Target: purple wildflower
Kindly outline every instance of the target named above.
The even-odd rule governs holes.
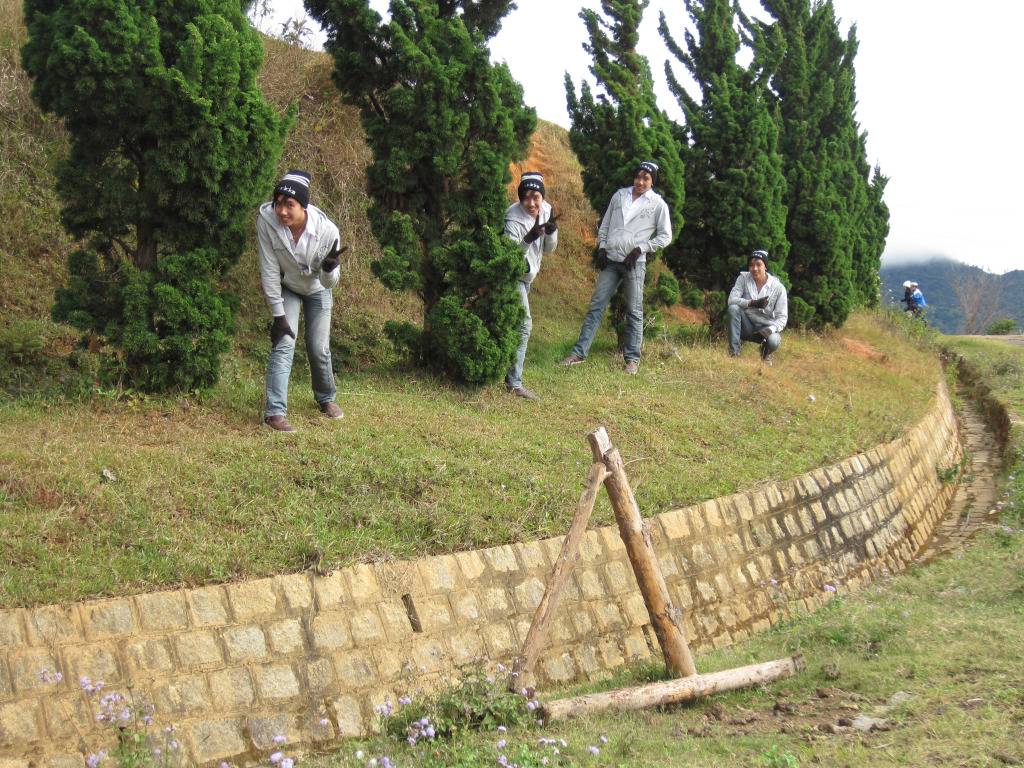
[[[830,593],[834,593],[838,590],[837,589],[834,585],[830,584],[825,584],[824,586],[824,590]]]
[[[96,768],[105,757],[107,752],[101,751],[90,755],[86,759],[86,765],[90,768]]]
[[[269,757],[269,762],[275,765],[280,763],[284,758],[284,754],[280,751],[272,753]]]
[[[588,752],[592,755],[596,756],[600,753],[600,749],[596,746],[591,744],[588,748]]]

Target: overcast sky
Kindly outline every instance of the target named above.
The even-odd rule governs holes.
[[[939,254],[999,272],[1024,268],[1024,152],[1020,124],[1023,102],[1017,39],[1024,24],[1024,3],[1017,0],[978,0],[970,5],[950,0],[833,0],[844,32],[856,22],[860,47],[856,62],[859,123],[868,133],[868,159],[890,177],[885,197],[891,213],[886,263]],[[494,59],[506,61],[541,118],[568,127],[563,79],[567,70],[578,84],[588,73],[589,58],[581,48],[585,33],[576,2],[565,0],[516,0],[518,9],[508,16],[491,46]],[[678,42],[688,18],[681,0],[650,0],[641,31],[641,52],[647,56],[656,80],[659,103],[676,120],[682,115],[664,82],[663,65],[669,56],[657,33],[658,11],[664,11]],[[279,19],[304,15],[301,0],[277,0],[272,4]],[[388,0],[371,0],[376,9],[384,13]],[[743,0],[743,6],[756,13],[760,4]],[[600,8],[599,0],[584,0],[589,7]],[[684,76],[676,63],[677,78]]]

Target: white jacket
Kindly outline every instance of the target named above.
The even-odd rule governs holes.
[[[728,305],[737,305],[745,310],[749,319],[759,328],[767,326],[772,328],[773,332],[780,332],[786,327],[788,320],[788,294],[786,288],[775,276],[768,274],[766,284],[760,293],[768,297],[768,302],[765,308],[749,308],[749,302],[759,294],[755,281],[747,271],[741,271],[728,298]]]
[[[531,243],[525,243],[524,238],[532,228],[536,220],[527,213],[521,203],[515,203],[508,208],[505,215],[504,234],[521,246],[524,250],[524,255],[529,265],[529,272],[519,279],[529,286],[540,271],[543,254],[552,252],[557,247],[558,233],[557,229],[552,235],[543,234]],[[551,207],[546,201],[542,201],[539,219],[541,225],[546,223],[551,215]]]
[[[290,245],[290,231],[277,220],[272,202],[266,202],[260,207],[256,224],[262,289],[272,315],[277,316],[285,314],[281,289],[282,284],[295,293],[301,295],[311,295],[325,289],[330,290],[338,283],[340,276],[340,265],[327,274],[322,271],[321,263],[340,236],[338,227],[319,209],[312,205],[308,205],[306,230],[312,239],[305,259],[297,260]]]
[[[663,198],[651,188],[634,203],[632,197],[632,187],[626,187],[619,190],[613,195],[600,225],[598,233],[598,247],[606,250],[609,262],[622,262],[635,247],[639,247],[642,255],[638,261],[645,262],[647,255],[667,246],[672,238],[669,208]]]

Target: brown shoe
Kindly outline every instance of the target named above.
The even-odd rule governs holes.
[[[333,402],[319,403],[319,408],[323,416],[330,419],[341,419],[344,415],[342,409]]]
[[[276,431],[289,433],[298,431],[290,423],[284,415],[274,415],[265,417],[264,422],[265,425]]]
[[[518,387],[507,387],[509,393],[521,398],[532,401],[538,401],[540,397],[527,388],[522,386]]]
[[[625,362],[624,368],[624,372],[629,375],[635,375],[638,373],[639,365],[639,360],[630,360]]]
[[[579,356],[575,354],[570,354],[560,362],[560,366],[570,366],[580,364],[585,362],[585,358]]]

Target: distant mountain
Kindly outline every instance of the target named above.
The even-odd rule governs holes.
[[[976,285],[978,281],[990,281],[985,294],[985,302],[996,302],[998,306],[993,319],[1015,318],[1020,326],[1024,326],[1024,270],[1016,270],[1000,275],[994,275],[976,267],[945,257],[938,256],[928,259],[916,260],[911,263],[884,264],[880,270],[883,303],[898,303],[904,294],[903,283],[907,279],[918,282],[928,304],[928,321],[944,333],[963,333],[965,327],[963,310],[954,289],[955,285]]]

